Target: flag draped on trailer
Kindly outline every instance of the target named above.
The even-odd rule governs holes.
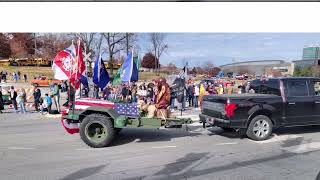
[[[110,80],[109,75],[106,69],[102,60],[101,56],[102,55],[98,56],[96,60],[94,65],[93,76],[93,81],[99,88],[104,89]]]

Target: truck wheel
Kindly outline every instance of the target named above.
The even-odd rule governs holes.
[[[263,115],[259,115],[255,117],[254,117],[250,123],[246,132],[246,135],[251,139],[258,141],[264,140],[268,138],[271,135],[272,131],[273,125],[269,117]]]
[[[80,126],[80,136],[83,141],[89,146],[95,148],[99,148],[108,146],[110,144],[114,137],[115,133],[112,122],[110,118],[104,115],[100,114],[90,114],[84,118]]]

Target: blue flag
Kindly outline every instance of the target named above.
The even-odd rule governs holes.
[[[87,88],[89,88],[88,80],[86,75],[85,72],[82,74],[81,73],[80,82]]]
[[[98,56],[95,62],[93,72],[93,81],[99,88],[104,89],[108,83],[110,79],[107,71],[102,60],[101,56],[102,55]]]
[[[122,66],[122,72],[120,76],[122,82],[134,82],[138,81],[138,70],[136,65],[133,59],[133,54],[134,53],[130,52],[127,57],[127,58],[124,62]]]

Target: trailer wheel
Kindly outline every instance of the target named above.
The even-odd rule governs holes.
[[[104,115],[100,114],[90,114],[84,118],[80,126],[80,136],[83,141],[89,146],[95,148],[99,148],[108,146],[114,138],[115,132],[112,122],[110,118]]]
[[[254,117],[250,123],[246,132],[246,135],[250,138],[257,141],[265,140],[271,135],[272,131],[273,125],[269,117],[262,115],[257,115],[259,116]]]

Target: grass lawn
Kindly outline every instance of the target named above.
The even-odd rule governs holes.
[[[51,68],[52,67],[44,67],[26,66],[9,66],[5,67],[0,67],[0,71],[5,71],[10,73],[20,71],[22,75],[25,73],[27,74],[29,79],[33,78],[35,76],[43,75],[48,77],[53,78],[53,72]],[[147,80],[145,81],[150,81],[153,79],[155,79],[164,76],[164,77],[168,75],[164,74],[160,74],[158,77],[155,73],[151,72],[139,72],[139,80],[142,81]],[[114,76],[117,72],[117,70],[114,70],[113,74]]]
[[[52,67],[44,67],[26,66],[9,66],[5,67],[0,67],[0,71],[5,71],[9,73],[20,71],[22,75],[26,73],[27,74],[29,79],[33,78],[34,76],[45,75],[43,76],[53,77],[53,72],[51,68]]]

